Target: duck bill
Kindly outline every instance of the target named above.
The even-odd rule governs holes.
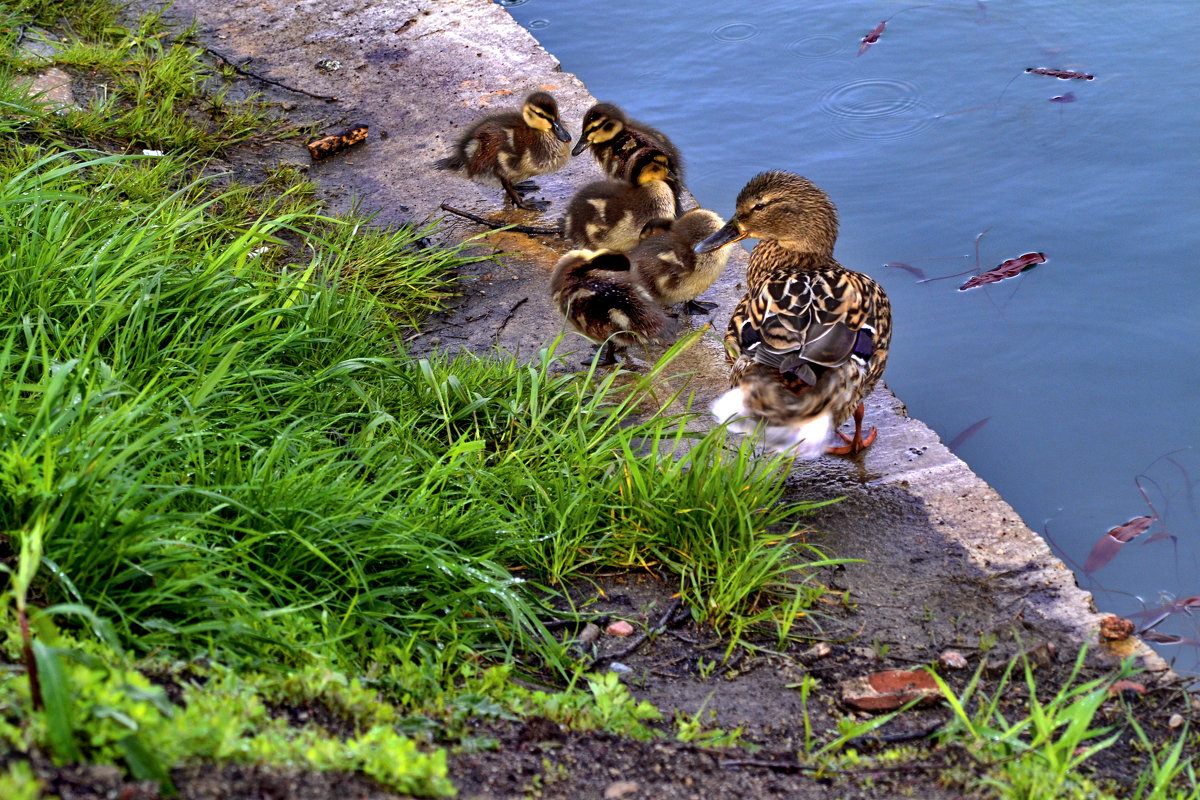
[[[587,138],[581,135],[581,137],[571,151],[572,156],[576,156],[583,152],[592,143]]]
[[[551,124],[552,130],[559,140],[565,143],[570,141],[572,137],[558,120],[554,120]]]
[[[714,234],[700,242],[695,248],[694,253],[701,254],[712,252],[728,245],[746,238],[747,234],[743,232],[736,220],[731,220]]]

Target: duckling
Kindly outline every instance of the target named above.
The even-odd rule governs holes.
[[[876,430],[862,437],[863,401],[884,371],[891,339],[891,306],[883,289],[869,277],[842,266],[832,255],[838,231],[836,209],[827,195],[807,179],[788,172],[772,171],[758,174],[739,192],[735,214],[723,228],[696,246],[697,253],[707,253],[747,237],[760,239],[751,255],[747,271],[747,291],[732,315],[724,341],[733,363],[729,390],[713,404],[713,414],[722,421],[733,421],[729,429],[748,433],[762,423],[767,447],[811,458],[823,452],[846,454],[859,452],[876,440]],[[856,426],[852,437],[838,431],[846,446],[825,448],[829,436],[852,415]]]
[[[464,173],[466,177],[483,184],[500,184],[515,207],[528,210],[543,210],[549,205],[548,201],[525,200],[521,192],[536,191],[539,187],[526,179],[562,169],[568,162],[570,136],[560,121],[557,103],[549,93],[538,91],[527,96],[520,112],[508,111],[486,116],[474,123],[457,144],[454,154],[436,162],[436,168]]]
[[[567,252],[556,264],[550,282],[552,300],[565,318],[578,332],[605,348],[599,365],[616,364],[616,349],[623,349],[636,342],[662,341],[673,329],[672,321],[646,288],[636,280],[628,255],[606,250],[596,251],[580,249]]]
[[[564,235],[577,247],[592,250],[607,249],[625,253],[639,244],[641,231],[647,222],[658,217],[672,217],[675,206],[675,193],[668,181],[673,175],[669,165],[669,158],[663,151],[643,148],[630,163],[624,180],[601,180],[584,185],[570,201],[563,222]]]
[[[712,211],[698,208],[690,210],[675,220],[659,218],[650,221],[643,227],[641,244],[628,253],[639,278],[663,307],[683,302],[685,313],[708,313],[717,307],[715,303],[700,302],[695,299],[716,281],[728,260],[730,250],[722,248],[703,254],[697,254],[694,249],[698,243],[718,231],[726,221]]]
[[[683,212],[679,206],[683,176],[683,163],[679,151],[666,135],[654,128],[628,117],[622,109],[612,103],[598,103],[586,112],[583,119],[581,136],[570,154],[577,156],[590,146],[594,157],[608,177],[619,179],[625,175],[631,161],[639,151],[645,148],[654,148],[667,155],[669,168],[676,174],[671,180],[676,199],[676,215]]]

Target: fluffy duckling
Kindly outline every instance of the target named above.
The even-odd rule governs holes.
[[[696,245],[719,230],[726,221],[711,210],[691,209],[675,220],[659,218],[650,221],[643,227],[641,243],[629,253],[639,279],[664,307],[683,302],[685,313],[707,313],[716,308],[716,304],[697,301],[697,297],[711,286],[719,276],[729,257],[729,249],[721,248],[702,254],[695,253]]]
[[[683,176],[683,165],[681,156],[678,150],[666,135],[654,128],[628,117],[622,109],[612,103],[598,103],[588,110],[583,119],[581,136],[572,150],[572,155],[578,155],[590,147],[594,157],[608,177],[620,178],[625,175],[631,161],[641,149],[652,148],[661,151],[668,157],[669,166],[676,176],[672,180],[676,198],[676,215],[683,210],[678,206]]]
[[[556,264],[550,282],[552,300],[567,321],[581,334],[605,348],[599,365],[616,364],[616,349],[623,349],[636,342],[661,341],[673,328],[672,321],[646,288],[637,281],[627,255],[606,250],[596,251],[581,249],[567,252]]]
[[[577,247],[592,250],[606,249],[621,252],[632,250],[640,241],[642,229],[650,220],[660,217],[674,217],[675,193],[668,180],[674,176],[670,168],[669,156],[660,150],[643,149],[630,162],[624,180],[601,180],[583,186],[570,201],[563,222],[564,235]]]
[[[453,155],[435,162],[438,168],[463,173],[470,179],[483,184],[499,184],[516,207],[529,210],[543,210],[549,205],[548,201],[525,200],[521,192],[536,191],[539,187],[526,179],[563,169],[570,159],[568,144],[571,138],[560,121],[557,103],[549,93],[538,91],[527,96],[520,112],[508,111],[486,116],[474,123],[457,144]]]
[[[822,453],[856,453],[873,443],[876,431],[862,437],[863,400],[883,373],[891,338],[891,306],[882,288],[872,278],[844,267],[832,257],[837,234],[836,209],[826,194],[807,179],[787,172],[773,170],[754,177],[738,195],[735,215],[722,229],[698,245],[696,251],[704,254],[747,237],[761,240],[752,252],[747,272],[747,292],[734,311],[724,341],[732,359],[731,389],[713,404],[713,412],[721,421],[733,421],[729,429],[748,433],[763,424],[765,443],[773,449],[811,457]],[[825,448],[831,433],[852,414],[856,425],[853,438],[838,431],[846,446]]]

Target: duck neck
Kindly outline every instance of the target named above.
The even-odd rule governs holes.
[[[818,270],[827,265],[831,257],[828,253],[810,248],[805,248],[802,243],[788,242],[788,247],[778,240],[762,239],[754,248],[747,271],[748,282],[752,285],[759,283],[769,275],[783,269],[798,273]]]

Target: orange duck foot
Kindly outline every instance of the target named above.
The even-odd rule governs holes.
[[[850,436],[839,430],[837,434],[846,444],[845,446],[831,447],[826,448],[826,454],[845,455],[852,455],[863,451],[875,441],[878,432],[876,428],[872,428],[866,437],[862,437],[862,423],[865,412],[865,405],[861,402],[853,414],[855,425],[854,435]]]

